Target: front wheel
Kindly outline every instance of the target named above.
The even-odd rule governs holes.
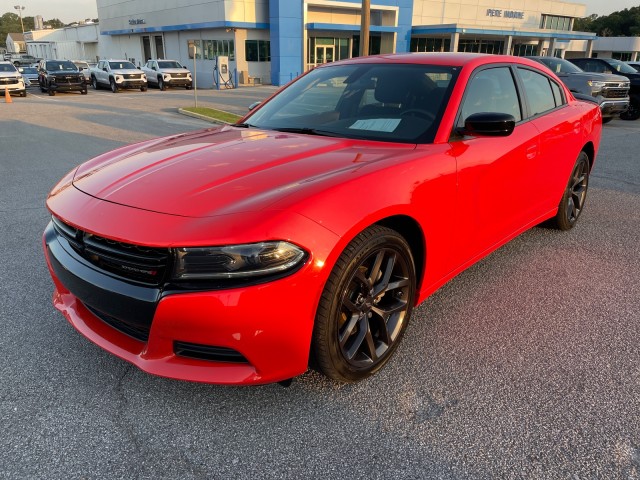
[[[82,89],[81,92],[82,95],[86,95],[88,91],[87,91],[86,87],[85,89]]]
[[[340,382],[354,382],[370,376],[386,364],[397,347],[409,321],[415,299],[416,277],[414,262],[409,245],[399,233],[386,227],[373,226],[359,234],[345,249],[339,258],[326,284],[319,303],[313,332],[312,353],[317,367],[327,376]]]
[[[628,109],[624,112],[619,115],[622,120],[636,120],[640,118],[640,102],[636,99],[631,99]]]
[[[112,77],[110,80],[110,86],[111,90],[113,93],[117,93],[118,89],[118,87],[114,79]]]
[[[94,90],[98,90],[99,88],[99,86],[96,77],[92,77],[92,85]]]
[[[158,87],[160,91],[164,91],[166,88],[164,81],[162,78],[158,78]]]
[[[55,90],[51,88],[51,85],[49,85],[47,89],[48,91],[48,95],[51,96],[55,96]]]
[[[602,123],[605,124],[606,124],[612,121],[614,117],[610,117],[612,116],[608,117],[602,117]]]
[[[142,86],[141,88],[140,86],[140,91],[142,92],[146,92],[148,88],[147,86]]]
[[[566,188],[559,205],[557,214],[551,221],[551,226],[560,230],[569,230],[574,227],[584,208],[588,186],[589,178],[589,159],[585,152],[581,152],[577,159],[573,169]]]

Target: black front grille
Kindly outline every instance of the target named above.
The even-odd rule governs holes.
[[[230,348],[224,347],[197,344],[185,342],[174,341],[174,352],[177,356],[218,362],[233,363],[249,363],[247,359],[240,353]]]
[[[629,94],[629,90],[627,89],[607,89],[602,92],[603,97],[611,99],[626,98]]]
[[[56,232],[65,239],[78,254],[87,261],[105,271],[116,274],[126,279],[150,285],[159,285],[166,280],[171,256],[168,249],[145,247],[121,242],[108,239],[79,230],[53,217],[53,222]]]
[[[149,337],[150,325],[147,326],[134,324],[99,311],[85,304],[85,307],[99,319],[113,328],[139,341],[147,343]]]
[[[17,84],[19,83],[19,79],[15,77],[8,77],[10,78],[4,77],[6,78],[0,78],[0,85],[10,85]]]
[[[122,76],[127,79],[139,79],[142,77],[138,74],[126,74]]]
[[[185,73],[175,73],[171,75],[171,76],[175,78],[186,78],[187,74]]]

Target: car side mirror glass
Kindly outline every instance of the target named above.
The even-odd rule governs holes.
[[[251,111],[260,105],[261,104],[260,100],[249,105],[248,110]]]
[[[459,133],[466,135],[481,136],[509,136],[514,130],[516,121],[512,115],[504,113],[492,112],[481,112],[473,114],[466,118],[464,128],[460,129]]]
[[[102,70],[105,72],[107,72],[108,71],[106,67],[105,66]]]

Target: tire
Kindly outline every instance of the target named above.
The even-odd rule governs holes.
[[[583,150],[579,155],[573,168],[566,188],[559,205],[557,214],[550,222],[551,227],[564,231],[572,229],[577,222],[584,208],[587,193],[589,178],[589,158]]]
[[[624,112],[619,115],[622,120],[629,120],[627,121],[636,120],[640,117],[640,102],[636,99],[631,99],[628,109]]]
[[[98,90],[99,89],[99,85],[96,77],[92,77],[92,81],[91,79],[92,85],[94,90]]]
[[[79,92],[83,95],[87,95],[88,91],[86,88],[84,89],[83,89]]]
[[[46,90],[46,89],[43,85],[42,83],[39,84],[40,90],[43,94]]]
[[[409,321],[415,300],[416,278],[414,262],[410,247],[402,236],[394,230],[379,226],[373,226],[359,234],[342,252],[326,284],[319,303],[314,327],[311,353],[314,366],[327,376],[341,382],[354,382],[370,376],[385,365],[397,347]]]
[[[48,91],[49,96],[55,96],[56,93],[55,90],[52,89],[50,85],[49,85],[47,89]]]
[[[164,81],[160,76],[158,79],[158,86],[159,90],[163,91],[167,89],[166,88]]]
[[[112,78],[111,77],[109,81],[111,90],[113,93],[117,93],[118,91],[118,87],[114,79]]]
[[[602,123],[605,124],[606,124],[612,121],[614,117],[603,117],[602,119]]]
[[[191,90],[192,89],[192,85],[189,85],[185,86],[186,91],[187,90]]]
[[[148,87],[146,86],[142,86],[141,88],[140,86],[140,91],[142,92],[146,92],[148,89]]]
[[[21,92],[20,95],[22,97],[27,97],[27,92],[25,91],[23,92]]]

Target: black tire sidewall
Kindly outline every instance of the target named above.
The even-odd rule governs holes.
[[[379,226],[374,226],[362,232],[348,245],[340,256],[326,284],[319,304],[315,322],[312,350],[315,364],[326,375],[341,382],[353,382],[367,378],[382,368],[389,360],[398,346],[408,325],[415,301],[416,291],[416,277],[414,260],[409,246],[402,236],[393,230]],[[381,248],[386,248],[395,250],[406,259],[412,280],[410,290],[410,296],[401,331],[390,347],[371,368],[359,369],[349,364],[343,355],[338,340],[338,317],[341,308],[342,292],[347,288],[357,267],[374,252]]]
[[[559,206],[558,212],[556,216],[556,225],[561,230],[569,230],[573,228],[578,221],[582,213],[582,211],[586,202],[586,196],[578,216],[572,221],[568,218],[566,210],[571,192],[572,185],[571,185],[574,174],[578,168],[582,168],[582,164],[586,162],[587,168],[587,184],[585,194],[587,194],[589,181],[589,159],[586,153],[583,150],[578,157],[571,172],[566,188]]]

